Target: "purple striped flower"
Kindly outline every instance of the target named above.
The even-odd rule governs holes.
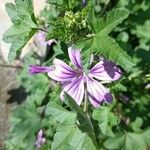
[[[81,59],[80,50],[78,49],[73,49],[71,46],[68,50],[69,57],[73,66],[73,68],[72,68],[64,62],[63,61],[58,59],[54,59],[54,66],[52,67],[41,67],[32,65],[29,69],[30,74],[34,74],[38,73],[47,72],[50,78],[54,79],[53,80],[61,82],[62,86],[62,92],[60,96],[63,101],[63,93],[66,92],[76,101],[79,106],[81,104],[86,93],[89,100],[94,107],[98,107],[102,102],[111,102],[112,100],[112,96],[108,89],[103,86],[99,81],[109,81],[109,82],[117,80],[121,77],[121,70],[112,62],[105,59],[101,60],[86,73],[83,68]]]
[[[38,132],[37,139],[35,145],[37,149],[40,149],[42,145],[46,142],[46,138],[44,138],[44,134],[42,129]]]
[[[103,86],[99,81],[99,80],[104,81],[102,80],[113,81],[118,80],[121,76],[121,70],[113,63],[112,62],[105,59],[99,62],[88,71],[88,73],[85,72],[82,66],[81,56],[80,54],[80,50],[70,47],[68,50],[69,57],[71,61],[71,62],[74,67],[72,68],[66,64],[66,63],[61,60],[57,59],[54,59],[54,70],[49,72],[48,73],[49,77],[53,79],[62,83],[62,87],[63,89],[61,95],[62,100],[63,98],[63,92],[67,92],[77,103],[79,106],[82,102],[84,97],[85,91],[86,90],[87,91],[87,95],[89,100],[94,107],[98,107],[102,102],[108,102],[112,101],[112,96],[108,89]]]

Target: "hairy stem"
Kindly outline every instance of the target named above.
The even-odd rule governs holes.
[[[87,100],[87,90],[85,89],[84,102],[84,107],[83,111],[86,112],[87,112],[88,107]]]

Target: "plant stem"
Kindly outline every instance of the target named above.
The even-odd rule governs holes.
[[[0,64],[0,67],[9,68],[23,69],[22,68],[21,66],[9,65]]]
[[[87,112],[88,107],[87,100],[87,90],[85,89],[84,102],[84,107],[83,111],[86,112]]]
[[[92,121],[90,116],[87,112],[88,123],[91,128],[91,130],[93,134],[91,134],[94,145],[98,148],[98,144],[96,139],[96,135]]]

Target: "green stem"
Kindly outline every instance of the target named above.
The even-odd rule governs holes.
[[[86,121],[89,126],[89,127],[91,131],[90,135],[91,135],[92,140],[95,146],[98,148],[98,144],[96,138],[96,136],[93,125],[91,118],[88,112],[88,107],[87,94],[87,89],[85,84],[85,87],[84,100],[84,107],[83,111],[85,112],[86,117]]]
[[[89,125],[92,132],[91,131],[91,135],[93,142],[96,147],[97,148],[98,148],[98,144],[96,138],[96,136],[94,128],[90,115],[87,113],[86,115],[88,120],[87,120]]]
[[[85,89],[84,102],[84,106],[83,111],[86,112],[87,112],[88,107],[87,100],[87,90]]]

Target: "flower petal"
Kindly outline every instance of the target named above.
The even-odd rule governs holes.
[[[81,76],[77,78],[70,82],[71,81],[65,82],[63,84],[63,91],[67,92],[77,103],[79,105],[80,105],[83,99],[84,95],[84,81],[82,76]]]
[[[81,69],[82,68],[81,61],[81,57],[80,50],[78,49],[74,49],[71,47],[69,47],[68,50],[69,57],[71,61],[73,64],[74,65],[78,68]]]
[[[46,138],[42,138],[41,142],[42,146],[46,141]]]
[[[103,101],[107,101],[108,102],[112,101],[112,95],[110,93],[102,84],[95,80],[89,77],[87,77],[87,87],[88,97],[91,103],[94,107],[98,107]]]
[[[52,39],[45,42],[50,46],[53,44],[51,43],[56,43],[56,40],[54,39]]]
[[[43,137],[43,130],[41,129],[38,133],[38,136],[36,137],[41,138]]]
[[[121,70],[112,62],[105,59],[101,61],[94,66],[90,71],[89,75],[94,77],[100,80],[104,80],[113,81],[118,80],[121,76]]]
[[[30,65],[29,68],[29,74],[34,75],[35,74],[42,73],[51,72],[53,69],[53,67],[43,66],[45,67],[41,66],[35,65]]]
[[[46,40],[46,33],[42,31],[39,31],[37,35],[36,34],[36,39],[38,43],[42,46],[46,46],[47,45],[51,46],[52,43],[56,43],[56,40],[55,39],[51,39],[47,41]]]
[[[53,79],[57,81],[70,81],[79,74],[78,73],[78,72],[73,69],[65,63],[62,61],[58,59],[54,59],[54,68],[55,68],[52,72],[48,73],[48,76]]]
[[[39,31],[36,36],[37,42],[42,46],[46,46],[46,40],[45,42],[46,37],[46,33],[42,31]]]

